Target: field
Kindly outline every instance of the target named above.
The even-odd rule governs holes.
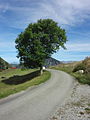
[[[65,64],[61,64],[56,66],[51,67],[52,69],[61,70],[66,72],[70,74],[76,78],[79,82],[83,84],[87,84],[90,85],[90,58],[86,58],[84,61],[69,63]],[[76,67],[77,69],[79,65],[80,66],[82,70],[83,66],[85,66],[85,72],[87,73],[81,74],[83,73],[73,72],[73,71]],[[79,67],[79,69],[80,69],[80,68]]]
[[[40,77],[39,72],[39,70],[35,69],[28,69],[24,70],[18,69],[7,69],[9,70],[5,70],[1,72],[0,73],[0,98],[3,98],[10,95],[11,94],[13,94],[26,89],[27,88],[31,86],[40,84],[40,83],[44,82],[49,79],[51,75],[50,72],[46,71],[44,71],[44,72]]]

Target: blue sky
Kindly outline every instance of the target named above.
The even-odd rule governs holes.
[[[27,26],[30,23],[35,22],[39,19],[43,19],[50,18],[56,21],[62,28],[66,29],[68,42],[66,44],[67,50],[60,49],[58,52],[52,55],[55,58],[61,61],[75,61],[84,59],[86,56],[90,56],[90,0],[0,0],[0,56],[10,63],[20,61],[16,58],[17,52],[17,51],[15,48],[15,40],[19,33],[23,31]]]

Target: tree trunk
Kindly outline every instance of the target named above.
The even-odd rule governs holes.
[[[41,65],[40,70],[40,75],[44,74],[43,73],[43,69]]]

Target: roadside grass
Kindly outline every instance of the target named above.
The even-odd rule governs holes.
[[[51,73],[47,71],[43,71],[45,72],[40,76],[39,74],[39,70],[35,69],[28,69],[26,70],[16,69],[14,70],[4,71],[0,73],[0,98],[3,98],[10,95],[21,91],[27,89],[27,88],[32,86],[37,85],[44,82],[50,78],[51,74]]]
[[[36,70],[37,69],[25,69],[27,70],[23,69],[24,70],[20,69],[5,69],[7,70],[2,70],[4,71],[0,72],[0,80],[1,82],[2,78],[7,78],[11,77],[15,75],[22,75],[27,74]]]
[[[49,68],[53,69],[60,70],[68,73],[76,78],[80,83],[85,84],[86,84],[90,85],[90,74],[85,74],[74,72],[72,72],[74,67],[69,65],[65,66],[67,65],[59,65],[57,66],[53,66]]]
[[[70,74],[73,75],[79,82],[83,84],[87,84],[90,85],[90,74],[85,74],[75,73]]]
[[[90,108],[85,108],[86,113],[89,114],[90,114]]]
[[[49,67],[52,69],[64,71],[68,73],[71,73],[72,69],[71,67],[67,66],[68,67],[64,66],[66,67],[62,66],[64,67],[56,66],[51,66],[53,67]]]

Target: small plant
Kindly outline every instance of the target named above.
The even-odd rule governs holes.
[[[85,108],[86,113],[90,114],[90,108]]]
[[[90,106],[90,103],[87,105]]]
[[[78,101],[76,102],[72,102],[72,106],[73,105],[78,107],[82,105],[81,102],[82,101]]]

